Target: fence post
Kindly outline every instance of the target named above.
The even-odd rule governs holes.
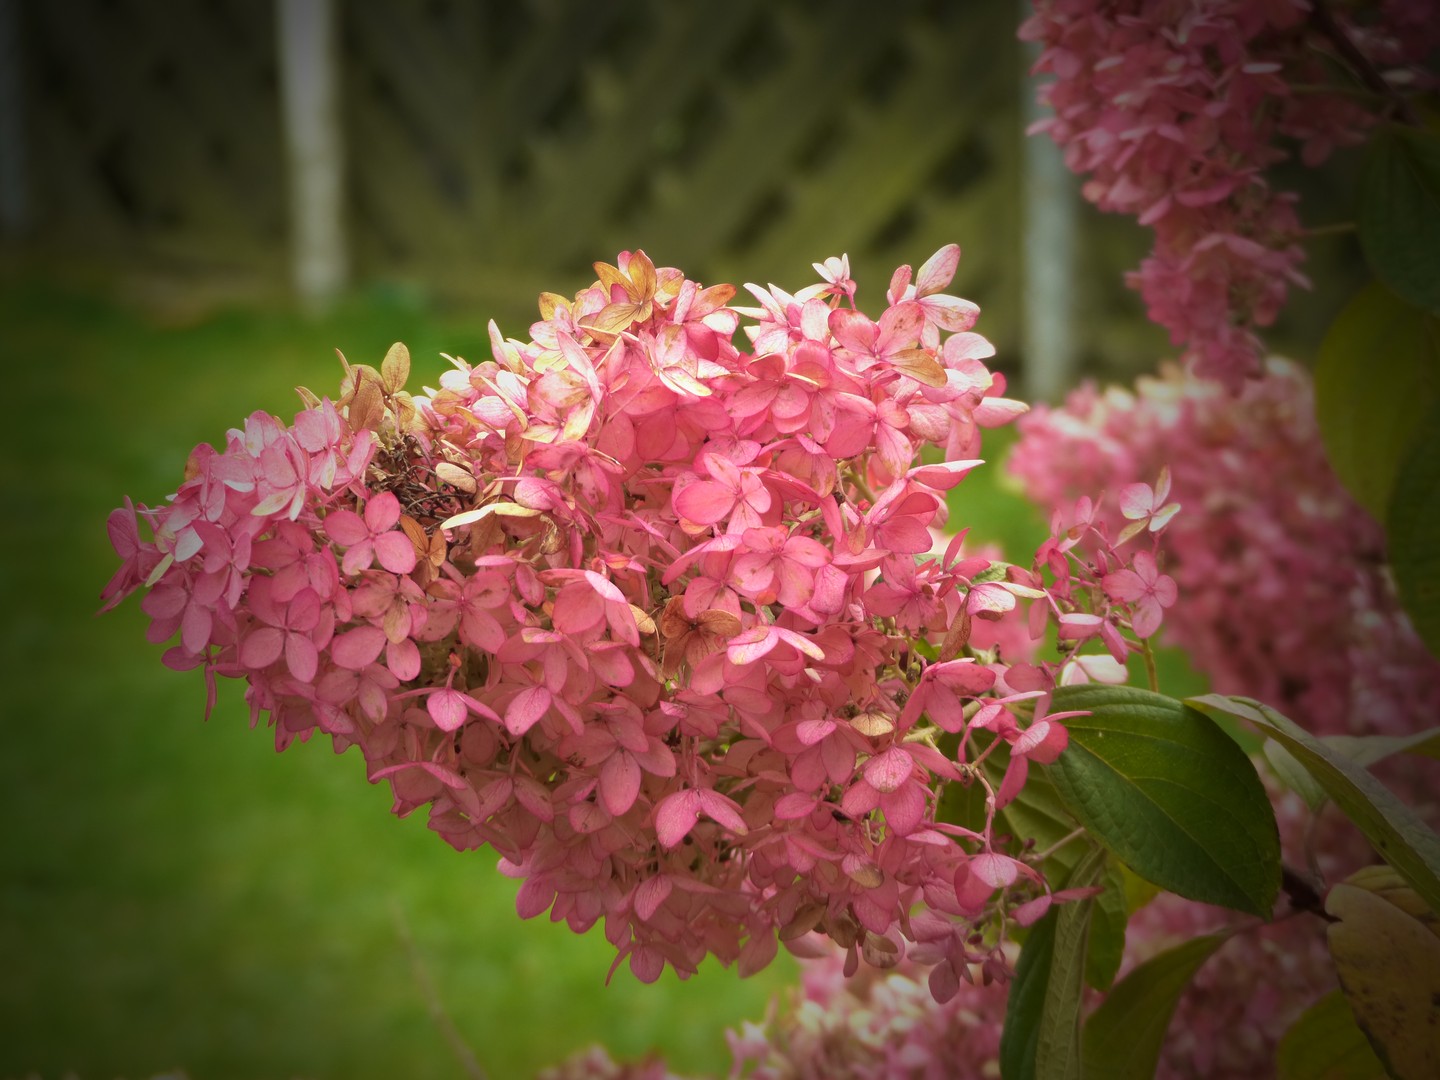
[[[336,33],[336,7],[332,0],[276,0],[282,121],[286,142],[293,284],[302,302],[313,308],[323,307],[345,286],[347,274],[344,192],[344,151],[340,123]]]
[[[1024,132],[1022,205],[1023,259],[1022,342],[1027,399],[1053,403],[1074,383],[1076,373],[1074,310],[1075,238],[1077,219],[1075,181],[1063,161],[1062,152],[1047,135],[1026,136]],[[1022,118],[1025,128],[1048,113],[1036,101],[1037,82],[1028,70],[1038,55],[1038,45],[1028,44],[1023,48],[1021,74]],[[1034,14],[1030,0],[1019,0],[1019,15],[1022,20]]]
[[[25,134],[20,0],[0,0],[0,233],[10,236],[19,236],[29,229],[31,211],[29,199]]]

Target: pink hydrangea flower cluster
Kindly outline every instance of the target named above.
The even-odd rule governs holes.
[[[979,985],[965,985],[947,1002],[937,1003],[928,991],[924,971],[908,959],[885,971],[868,970],[853,978],[845,975],[844,956],[832,951],[804,963],[800,985],[786,995],[772,1000],[764,1017],[725,1033],[732,1057],[731,1080],[829,1080],[838,1076],[858,1080],[976,1080],[997,1075],[999,1046],[1005,1011],[1005,995]],[[631,1062],[614,1060],[603,1047],[591,1046],[539,1074],[538,1080],[700,1080],[672,1072],[664,1060],[653,1057]]]
[[[1292,286],[1307,284],[1299,269],[1304,257],[1294,194],[1272,188],[1267,171],[1297,148],[1305,165],[1317,165],[1337,146],[1354,143],[1396,106],[1399,91],[1426,79],[1424,64],[1440,41],[1440,25],[1424,0],[1382,3],[1369,19],[1347,19],[1310,0],[1199,0],[1181,5],[1165,0],[1036,0],[1035,13],[1021,28],[1021,37],[1043,47],[1034,70],[1056,76],[1039,93],[1055,114],[1032,125],[1064,147],[1067,167],[1086,178],[1084,196],[1103,210],[1132,215],[1155,232],[1154,249],[1128,282],[1142,293],[1152,321],[1167,328],[1201,376],[1223,380],[1233,391],[1258,371],[1262,350],[1255,329],[1272,323]],[[1380,83],[1372,101],[1355,94],[1363,74]]]
[[[397,345],[379,368],[348,365],[338,401],[310,395],[291,426],[257,412],[219,448],[198,447],[177,492],[162,507],[116,510],[109,529],[123,565],[102,596],[108,607],[143,586],[152,642],[174,641],[164,662],[187,669],[244,680],[253,721],[268,713],[280,748],[318,732],[364,754],[369,780],[390,783],[399,815],[428,806],[431,827],[459,850],[491,845],[520,885],[517,908],[585,930],[598,923],[637,976],[652,981],[667,964],[686,976],[709,954],[750,973],[812,930],[881,968],[908,956],[933,965],[932,991],[949,998],[965,980],[1006,975],[995,916],[1036,919],[1053,899],[1035,867],[980,832],[935,820],[942,785],[982,783],[993,806],[1018,792],[1029,761],[1052,762],[1067,742],[1061,716],[1044,715],[1059,666],[1008,665],[968,642],[974,627],[1047,595],[1034,572],[949,548],[932,554],[932,529],[946,520],[945,494],[979,463],[980,430],[1022,413],[984,363],[994,349],[974,331],[975,305],[945,294],[960,254],[951,244],[918,269],[897,270],[878,321],[860,313],[845,259],[816,264],[823,281],[796,294],[749,286],[758,307],[732,308],[732,286],[704,287],[637,251],[596,267],[599,280],[569,300],[547,293],[527,341],[504,339],[492,323],[492,358],[475,365],[456,359],[436,390],[407,394],[408,354]],[[966,753],[978,731],[1010,748],[1011,770],[997,792]],[[1149,588],[1140,565],[1122,591],[1144,610]]]
[[[732,1077],[746,1076],[756,1080],[823,1080],[841,1076],[864,1080],[975,1080],[996,1074],[1006,998],[979,986],[966,986],[946,1002],[938,1004],[927,991],[923,973],[910,964],[855,980],[844,979],[841,958],[826,956],[806,963],[795,999],[782,1015],[773,1008],[763,1023],[745,1023],[739,1032],[727,1032],[733,1060]]]
[[[1273,359],[1238,398],[1173,371],[1140,381],[1136,390],[1079,388],[1059,408],[1036,410],[1025,418],[1008,466],[1030,497],[1044,505],[1102,488],[1121,492],[1168,463],[1172,499],[1187,508],[1166,531],[1167,570],[1184,598],[1167,622],[1167,642],[1182,647],[1217,692],[1243,694],[1264,700],[1319,733],[1404,733],[1416,730],[1440,708],[1440,665],[1430,658],[1399,606],[1384,568],[1384,532],[1345,492],[1326,459],[1315,419],[1310,378],[1295,364]],[[1113,528],[1122,528],[1147,508],[1136,504],[1104,512]]]

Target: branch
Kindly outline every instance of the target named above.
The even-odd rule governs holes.
[[[1311,0],[1311,20],[1317,31],[1334,45],[1342,60],[1367,88],[1391,102],[1397,112],[1407,123],[1418,126],[1419,122],[1407,99],[1390,84],[1385,79],[1349,36],[1330,11],[1325,0]]]

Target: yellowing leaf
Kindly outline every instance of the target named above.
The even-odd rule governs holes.
[[[435,470],[436,477],[443,482],[452,486],[459,490],[472,494],[477,490],[477,484],[475,478],[466,470],[450,462],[441,462],[436,465]]]
[[[1345,880],[1345,884],[1362,888],[1386,900],[1420,922],[1432,932],[1440,936],[1440,923],[1419,895],[1393,867],[1384,863],[1358,869]]]
[[[358,378],[354,396],[348,407],[348,420],[353,431],[378,429],[384,419],[385,411],[381,385],[377,377],[366,377],[365,373],[367,369],[355,368]]]
[[[403,389],[409,376],[411,364],[408,348],[402,343],[396,342],[389,349],[381,365],[381,374],[385,390],[392,395]]]
[[[1326,911],[1337,919],[1327,930],[1327,939],[1344,992],[1357,1021],[1390,1073],[1401,1080],[1431,1080],[1440,1074],[1440,941],[1418,921],[1375,893],[1354,885],[1334,885],[1326,899]]]
[[[889,358],[891,365],[903,374],[925,385],[933,387],[945,387],[947,379],[944,367],[923,349],[910,349],[894,355]]]
[[[452,529],[475,523],[493,515],[516,517],[535,517],[540,515],[541,511],[510,502],[492,502],[482,507],[454,515],[439,524],[441,529]]]

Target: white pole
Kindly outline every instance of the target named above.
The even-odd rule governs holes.
[[[344,154],[340,124],[336,34],[336,10],[332,0],[277,0],[278,41],[282,121],[285,134],[289,177],[291,257],[294,286],[303,303],[313,308],[323,307],[345,287],[347,272],[344,195]]]
[[[30,207],[27,180],[27,160],[25,139],[23,73],[21,51],[20,0],[0,0],[0,233],[18,237],[30,226]]]
[[[1047,135],[1024,136],[1022,212],[1024,246],[1022,343],[1027,397],[1034,401],[1056,402],[1074,383],[1076,375],[1074,308],[1075,243],[1077,212],[1075,180],[1064,164],[1062,152]],[[1032,44],[1025,46],[1021,90],[1024,127],[1048,114],[1036,101],[1037,82],[1027,70],[1038,55],[1038,47]],[[1031,3],[1020,0],[1021,19],[1034,13]]]

